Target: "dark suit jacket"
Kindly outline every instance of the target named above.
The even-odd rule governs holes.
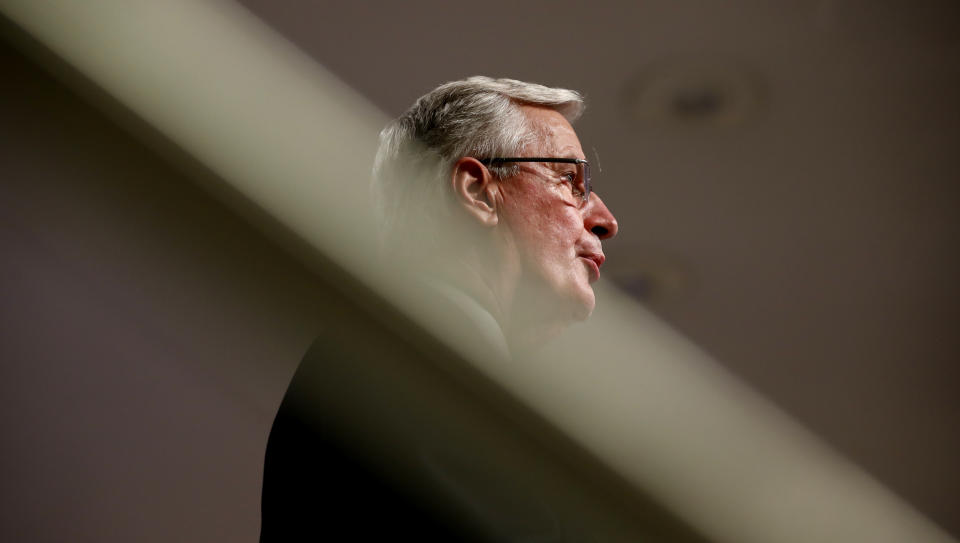
[[[393,416],[398,414],[397,398],[385,399],[376,389],[390,387],[392,383],[380,381],[365,368],[372,355],[378,364],[404,364],[406,358],[414,355],[409,345],[375,330],[364,340],[370,342],[357,349],[345,349],[337,330],[326,333],[316,340],[297,371],[274,422],[266,449],[262,503],[261,542],[314,541],[390,541],[404,539],[416,541],[481,541],[429,496],[424,487],[423,475],[409,458],[416,455],[414,440],[402,438],[391,444]],[[347,334],[356,340],[356,331]],[[377,353],[368,352],[372,344]]]
[[[415,541],[501,541],[496,514],[484,511],[486,497],[476,495],[472,463],[463,456],[463,446],[476,439],[463,437],[476,429],[478,407],[469,383],[477,377],[449,371],[459,357],[401,316],[387,312],[386,323],[361,310],[341,317],[318,337],[302,361],[288,389],[272,427],[266,451],[262,503],[261,542],[322,540],[377,541],[408,537]],[[433,300],[447,308],[451,319],[466,319],[461,310],[444,300]]]
[[[275,420],[267,446],[263,486],[261,542],[314,541],[483,541],[544,543],[602,541],[648,541],[695,542],[702,541],[569,440],[418,327],[388,310],[369,313],[358,311],[344,315],[324,330],[305,356],[292,381]],[[466,318],[451,306],[450,319]]]

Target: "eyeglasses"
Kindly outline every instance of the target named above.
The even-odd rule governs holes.
[[[507,158],[495,158],[477,159],[486,166],[497,164],[523,162],[557,163],[562,164],[572,164],[576,166],[576,171],[565,172],[559,172],[564,176],[569,176],[569,179],[564,179],[563,182],[569,182],[573,196],[580,199],[579,207],[583,207],[588,202],[591,189],[591,184],[590,169],[588,161],[584,159],[572,158],[538,157],[511,157]]]

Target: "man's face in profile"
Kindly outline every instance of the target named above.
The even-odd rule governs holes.
[[[516,163],[521,172],[504,181],[500,188],[504,237],[509,259],[517,267],[520,277],[516,302],[535,304],[568,314],[558,316],[576,320],[586,319],[594,309],[595,299],[591,284],[598,279],[604,258],[600,241],[616,235],[617,221],[596,194],[591,194],[586,204],[571,192],[570,175],[576,173],[576,165],[535,162]],[[579,141],[570,123],[558,111],[525,105],[523,109],[534,131],[542,136],[521,155],[532,157],[585,158]]]

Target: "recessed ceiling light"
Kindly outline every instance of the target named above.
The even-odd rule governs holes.
[[[690,267],[683,258],[668,251],[651,247],[638,247],[628,251],[621,251],[605,265],[604,272],[610,279],[638,299],[654,306],[668,304],[690,290],[693,280]]]
[[[726,126],[740,124],[752,116],[759,107],[761,99],[759,78],[744,68],[696,61],[653,65],[643,70],[626,85],[626,105],[632,118],[646,124],[685,126]]]

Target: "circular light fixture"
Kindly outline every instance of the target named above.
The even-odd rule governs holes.
[[[609,266],[604,266],[604,273],[615,283],[638,299],[655,307],[670,303],[691,289],[693,281],[691,269],[684,259],[668,251],[651,247],[637,247],[632,250],[618,252],[615,258],[610,258]]]
[[[640,71],[637,76],[628,82],[626,92],[626,105],[632,118],[646,124],[685,126],[727,126],[741,124],[759,109],[761,98],[759,78],[744,68],[721,64],[712,64],[701,61],[656,64]]]

